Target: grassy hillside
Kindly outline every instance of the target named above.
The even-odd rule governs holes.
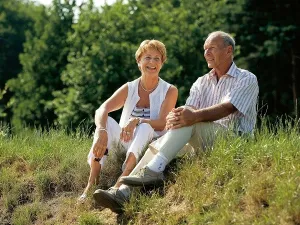
[[[83,204],[77,204],[76,200],[86,183],[89,172],[89,168],[86,162],[86,156],[89,150],[92,139],[79,132],[69,136],[63,130],[53,130],[46,132],[25,130],[17,135],[9,135],[5,127],[0,127],[0,224],[142,224],[295,224],[300,224],[300,137],[298,125],[283,124],[276,124],[272,130],[266,126],[256,132],[254,139],[248,140],[230,137],[226,139],[219,140],[212,151],[199,154],[187,155],[173,163],[167,172],[167,180],[164,186],[156,189],[141,190],[135,189],[130,202],[126,205],[124,215],[116,215],[108,210],[98,209],[91,198]],[[106,188],[113,183],[120,172],[121,163],[123,155],[111,153],[108,166],[102,174],[101,187]]]

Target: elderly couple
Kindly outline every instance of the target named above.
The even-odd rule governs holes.
[[[122,86],[97,109],[95,116],[96,129],[92,146],[88,158],[91,169],[87,186],[79,199],[84,199],[91,185],[98,182],[99,173],[104,164],[105,160],[113,142],[120,142],[127,151],[126,157],[123,167],[123,172],[115,185],[107,190],[97,189],[93,196],[98,205],[108,208],[117,213],[122,211],[123,205],[129,198],[131,191],[130,186],[141,186],[158,183],[164,180],[163,172],[166,166],[188,142],[197,152],[211,147],[217,135],[231,131],[239,134],[252,133],[256,122],[256,107],[259,89],[256,76],[248,71],[237,67],[233,61],[235,42],[232,36],[222,31],[217,31],[209,34],[204,44],[204,56],[211,71],[205,75],[198,78],[191,88],[185,105],[174,109],[178,95],[178,91],[176,87],[159,78],[159,72],[167,58],[166,49],[162,42],[155,40],[146,40],[142,42],[135,54],[137,65],[142,74],[139,78]],[[119,124],[112,118],[108,117],[108,113],[123,108]],[[154,138],[158,139],[151,143],[142,158],[140,159],[142,151]]]

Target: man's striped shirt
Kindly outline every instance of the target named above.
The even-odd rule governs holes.
[[[190,90],[190,94],[186,102],[186,105],[192,106],[198,109],[201,109],[222,103],[229,102],[233,104],[237,108],[236,112],[216,121],[215,122],[229,128],[233,126],[233,130],[245,133],[252,132],[255,126],[257,114],[257,103],[259,90],[256,76],[249,71],[238,68],[233,62],[228,72],[217,81],[216,75],[213,69],[207,74],[197,79]]]

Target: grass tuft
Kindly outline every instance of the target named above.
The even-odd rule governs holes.
[[[84,214],[79,217],[79,225],[101,225],[105,224],[102,219],[99,218],[99,216],[93,214],[87,213]]]
[[[117,143],[114,143],[112,148],[110,150],[104,166],[103,167],[100,174],[99,184],[99,188],[103,189],[107,189],[115,184],[119,176],[121,175],[122,171],[122,166],[124,161],[126,157],[126,151],[122,145]]]
[[[30,225],[34,224],[37,219],[38,215],[41,211],[40,205],[38,203],[34,203],[32,204],[28,204],[17,208],[12,215],[12,224],[17,225]]]

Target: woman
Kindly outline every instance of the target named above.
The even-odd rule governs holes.
[[[121,143],[127,150],[126,158],[123,167],[123,172],[121,176],[129,175],[137,163],[145,146],[154,138],[158,137],[165,133],[166,116],[175,106],[178,95],[178,91],[176,87],[159,78],[159,73],[167,57],[166,49],[163,43],[157,40],[146,40],[142,42],[135,55],[139,70],[141,71],[141,76],[137,79],[122,86],[96,110],[95,119],[96,129],[93,144],[88,157],[88,162],[91,168],[88,183],[84,191],[78,200],[84,200],[91,185],[95,182],[97,183],[100,171],[104,164],[107,152],[110,150],[112,143],[121,141]],[[123,107],[121,118],[119,124],[112,118],[108,117],[108,113],[119,109]],[[121,185],[117,182],[114,186],[117,188]]]

